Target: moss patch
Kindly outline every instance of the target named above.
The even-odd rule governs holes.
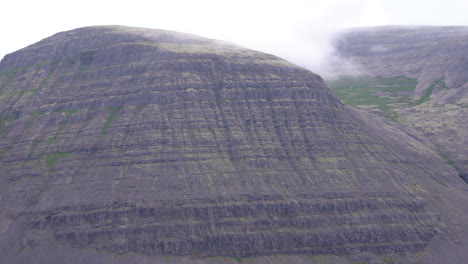
[[[49,169],[53,168],[56,163],[57,162],[61,159],[66,157],[71,153],[67,152],[52,152],[46,156],[46,165]]]
[[[18,249],[17,253],[15,254],[17,255],[21,254],[25,249],[25,246],[20,246]]]
[[[53,112],[59,113],[63,113],[67,115],[71,116],[78,112],[79,111],[81,111],[76,109],[72,109],[70,110],[58,110]]]
[[[118,114],[122,108],[123,107],[110,107],[112,108],[108,108],[109,112],[109,114],[103,128],[102,132],[103,134],[107,133],[109,128],[113,122],[117,119],[118,115]]]
[[[452,167],[460,174],[462,173],[462,171],[460,167],[458,165],[447,153],[443,152],[439,152],[440,157],[444,159],[446,162],[446,163]]]
[[[94,60],[96,53],[96,51],[94,50],[85,50],[87,51],[82,51],[80,54],[80,70],[79,68],[80,73],[83,73],[88,71],[91,65]]]
[[[32,126],[38,118],[38,117],[47,113],[48,112],[40,111],[35,111],[31,114],[31,118],[28,121],[25,127],[24,131],[28,131]]]
[[[432,98],[430,98],[435,88],[440,87],[438,88],[446,89],[447,87],[445,83],[444,78],[441,78],[437,80],[427,88],[423,96],[420,98],[415,102],[411,105],[418,105],[426,102],[430,100]]]
[[[55,59],[50,62],[49,69],[48,73],[46,77],[40,84],[38,88],[38,90],[42,89],[49,81],[56,71],[58,67],[59,63],[60,65],[61,58],[57,58],[59,59]]]
[[[5,77],[6,79],[0,87],[0,93],[3,93],[4,89],[5,90],[15,81],[18,74],[18,73],[23,71],[23,68],[18,68],[20,69],[13,69],[7,72],[2,73],[2,77]]]
[[[235,261],[239,263],[243,263],[244,262],[243,258],[238,257],[233,259],[235,260]]]
[[[394,259],[388,258],[384,258],[383,260],[385,264],[396,264],[396,261]]]

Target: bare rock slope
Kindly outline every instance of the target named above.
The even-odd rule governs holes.
[[[458,26],[445,27],[431,26],[385,26],[383,27],[359,28],[348,30],[338,34],[335,42],[336,54],[338,59],[332,66],[335,70],[335,78],[340,75],[362,75],[353,79],[340,77],[336,80],[330,80],[329,85],[347,103],[360,106],[380,113],[416,131],[433,143],[434,150],[440,154],[447,162],[457,169],[461,177],[468,182],[468,42],[468,27]],[[354,67],[341,67],[346,64]],[[343,59],[348,62],[343,65]]]
[[[339,34],[335,42],[337,55],[348,60],[355,65],[354,71],[363,71],[368,74],[383,77],[405,76],[419,80],[413,95],[421,98],[434,82],[440,80],[445,83],[445,87],[436,87],[430,94],[438,104],[455,103],[468,103],[468,52],[468,27],[408,26],[384,26],[382,27],[358,28],[349,30]]]
[[[468,210],[467,185],[460,180],[456,171],[434,152],[387,121],[343,105],[330,91],[319,76],[276,57],[217,41],[175,32],[115,26],[82,28],[57,34],[7,56],[0,62],[0,154],[0,259],[13,263],[215,263],[221,262],[284,263],[290,262],[321,263],[315,258],[302,255],[321,255],[339,264],[359,261],[415,263],[444,256],[449,251],[454,263],[466,256],[466,217]],[[267,256],[284,254],[273,259]]]

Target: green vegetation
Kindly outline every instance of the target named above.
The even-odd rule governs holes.
[[[34,73],[37,73],[47,62],[48,61],[44,61],[37,63],[35,66],[36,72]]]
[[[8,148],[0,148],[0,161],[4,159],[2,158],[4,158],[6,153],[12,148],[10,147],[6,147]]]
[[[136,108],[138,112],[142,111],[147,105],[137,105]]]
[[[44,114],[47,112],[41,111],[34,111],[31,116],[34,120],[38,118],[39,116]]]
[[[104,127],[102,133],[106,134],[108,130],[111,125],[117,118],[119,111],[123,108],[121,107],[110,107],[112,108],[108,108],[109,112],[110,112],[104,125]]]
[[[70,154],[69,152],[53,152],[49,154],[48,154],[46,158],[46,165],[49,169],[53,168],[56,162],[61,159],[64,158]]]
[[[24,250],[25,248],[25,246],[21,246],[21,248],[20,246],[17,252],[17,255],[21,254]]]
[[[443,152],[439,152],[440,157],[444,159],[446,162],[446,163],[452,167],[460,174],[462,173],[462,171],[458,165],[447,153]]]
[[[76,63],[76,60],[74,56],[72,55],[65,57],[64,61],[65,65],[65,73],[64,71],[63,75],[66,75],[72,68]]]
[[[33,153],[33,151],[44,141],[41,139],[38,138],[34,139],[31,145],[30,152],[28,154],[27,158],[25,162],[29,161]]]
[[[17,72],[16,70],[6,74],[7,78],[5,83],[0,87],[0,91],[1,89],[3,92],[3,90],[8,88],[13,82],[16,79],[18,71]]]
[[[337,79],[325,81],[330,88],[345,104],[357,106],[365,106],[371,109],[376,109],[383,112],[383,116],[394,122],[398,122],[399,117],[395,110],[396,106],[405,107],[409,107],[418,105],[429,101],[432,94],[436,88],[448,89],[443,78],[438,79],[428,87],[422,97],[415,101],[411,98],[411,94],[415,89],[417,84],[417,80],[403,76],[399,76],[390,78],[372,77],[365,75],[358,76],[341,76]]]
[[[235,260],[235,261],[239,263],[243,263],[243,258],[238,257],[233,259]]]
[[[0,136],[2,136],[6,131],[6,126],[10,124],[18,119],[18,116],[10,113],[3,113],[5,114],[0,114]]]
[[[25,89],[17,91],[18,90],[11,91],[6,94],[6,97],[10,98],[16,96],[22,97],[23,95],[30,94],[34,94],[34,93],[39,90],[37,88],[35,89]]]
[[[446,87],[445,78],[443,77],[439,79],[434,82],[437,85],[441,88],[444,89],[448,89],[447,85]]]
[[[358,76],[340,76],[338,79],[326,81],[327,86],[329,86],[336,96],[340,98],[345,104],[352,105],[358,105],[365,106],[385,112],[384,116],[393,121],[398,121],[398,115],[393,109],[393,104],[410,104],[412,101],[411,94],[415,89],[417,84],[417,80],[403,76],[399,76],[390,78],[372,77],[365,75]]]
[[[55,136],[47,140],[47,145],[50,145],[57,142],[58,140],[58,133],[54,135]]]
[[[3,136],[5,133],[5,129],[6,131],[5,126],[5,121],[2,119],[0,119],[0,136]]]
[[[55,59],[50,62],[50,66],[48,75],[46,77],[41,83],[38,88],[38,89],[42,89],[48,82],[55,72],[56,71],[61,60],[60,58],[56,59]]]
[[[34,138],[33,144],[32,142],[31,149],[34,150],[41,142],[42,144],[42,140],[38,138],[36,138],[35,140]]]
[[[45,147],[42,151],[37,160],[37,162],[38,162],[43,159],[46,153],[51,145],[57,142],[60,134],[68,124],[68,119],[63,123],[62,123],[57,131],[53,137],[46,140],[45,143],[46,143]],[[32,155],[33,151],[35,150],[38,145],[44,142],[44,140],[37,138],[33,141],[30,152],[28,155],[28,160]],[[55,163],[54,156],[50,157],[54,153],[50,154],[46,157],[46,166],[50,168],[53,167],[54,161]],[[63,152],[55,152],[58,153],[65,153]]]
[[[87,50],[80,53],[80,73],[83,73],[88,71],[90,66],[94,60],[96,53],[96,51],[94,50]]]
[[[38,117],[46,113],[47,112],[41,111],[35,111],[31,114],[31,118],[28,122],[25,127],[25,131],[28,131],[36,120],[37,120]]]
[[[51,138],[47,140],[47,148],[53,143],[57,142],[58,140],[58,138],[60,134],[68,124],[68,120],[67,118],[66,122],[62,123],[59,128],[55,135]]]
[[[415,102],[411,105],[418,105],[426,102],[429,101],[432,94],[435,88],[438,87],[445,89],[447,88],[446,84],[445,83],[444,78],[441,78],[437,80],[427,88],[423,96],[420,98]]]
[[[384,258],[383,260],[385,264],[394,264],[397,262],[393,259],[389,258]]]
[[[68,110],[58,110],[53,112],[59,113],[63,113],[68,115],[71,116],[73,115],[79,111],[81,110],[74,109],[70,109]]]
[[[28,66],[24,67],[16,68],[3,72],[0,72],[0,80],[2,80],[1,84],[0,87],[0,95],[16,80],[19,74],[23,74],[27,72],[30,67]],[[5,81],[3,81],[4,80],[5,78]]]

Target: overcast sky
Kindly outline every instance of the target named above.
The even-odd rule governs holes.
[[[91,0],[69,1],[35,0],[4,0],[0,5],[0,31],[1,35],[0,48],[0,58],[7,54],[36,42],[57,32],[92,25],[122,25],[166,29],[191,33],[227,41],[280,56],[290,61],[315,70],[330,50],[328,42],[332,32],[340,28],[385,25],[468,25],[468,0],[325,0],[321,1],[311,0],[286,0],[282,1],[244,0],[131,0],[126,1],[114,0]]]

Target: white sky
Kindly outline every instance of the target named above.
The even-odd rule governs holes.
[[[247,47],[274,54],[315,71],[330,49],[328,42],[332,32],[339,28],[396,24],[415,25],[468,25],[468,0],[321,0],[289,0],[285,1],[243,0],[230,1],[218,0],[94,0],[66,1],[42,0],[4,0],[0,5],[0,58],[7,54],[36,42],[57,32],[92,25],[122,25],[166,29],[191,33],[232,42]]]

